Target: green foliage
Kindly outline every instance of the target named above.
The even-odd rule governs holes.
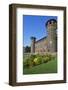
[[[46,63],[50,61],[55,59],[56,56],[54,55],[49,54],[41,55],[38,54],[34,55],[30,55],[23,61],[24,63],[24,67],[29,67],[30,68],[37,65],[44,63]]]
[[[45,54],[47,55],[43,56],[43,62],[45,63],[51,60],[52,60],[52,55],[50,54]]]
[[[37,55],[30,55],[29,59],[30,57],[30,61],[31,59],[33,61],[36,56]]]
[[[57,59],[53,60],[52,60],[46,63],[43,63],[39,65],[34,66],[31,68],[24,68],[23,70],[23,74],[40,74],[47,73],[45,74],[50,73],[57,73]]]
[[[34,55],[30,55],[29,57],[25,59],[23,63],[24,63],[24,67],[32,67],[33,65],[33,61],[36,56]]]
[[[24,65],[23,63],[24,67],[28,67],[29,65],[29,60],[30,62],[29,58],[23,61]]]
[[[27,45],[24,49],[25,53],[29,53],[31,50],[32,49],[28,46]]]
[[[33,60],[34,64],[34,65],[38,65],[42,63],[42,59],[41,56],[39,57],[37,57]]]

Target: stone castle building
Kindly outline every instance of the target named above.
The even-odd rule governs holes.
[[[51,19],[47,21],[45,25],[46,29],[47,27],[47,33],[49,34],[45,37],[41,38],[41,39],[36,41],[36,37],[31,37],[31,53],[39,53],[52,52],[50,53],[58,51],[57,50],[57,30],[56,32],[57,26],[57,21],[55,19]]]

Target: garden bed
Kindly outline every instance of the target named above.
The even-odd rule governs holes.
[[[24,68],[23,71],[24,74],[38,74],[47,73],[45,74],[50,73],[57,73],[57,60],[56,59],[51,61],[50,62],[41,64],[37,66],[30,68]]]

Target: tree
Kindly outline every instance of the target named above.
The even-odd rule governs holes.
[[[30,53],[31,49],[29,46],[26,46],[25,49],[25,53]]]

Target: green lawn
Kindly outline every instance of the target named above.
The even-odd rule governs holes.
[[[49,61],[49,62],[38,65],[30,68],[23,68],[23,74],[36,74],[49,73],[57,73],[57,59],[56,59]]]

